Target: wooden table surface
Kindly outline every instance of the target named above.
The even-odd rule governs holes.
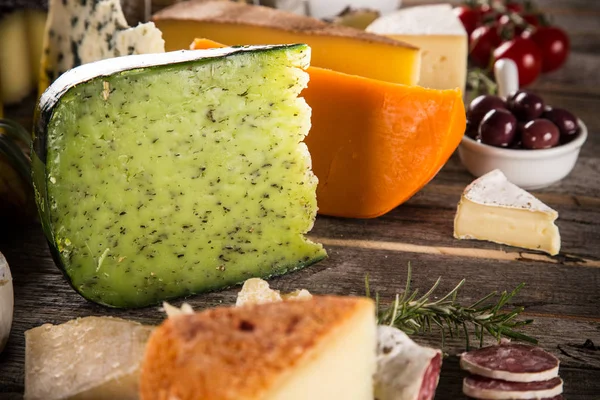
[[[357,220],[319,217],[311,234],[326,246],[330,258],[303,270],[271,281],[273,287],[287,291],[302,287],[319,294],[360,295],[364,293],[364,274],[369,274],[372,288],[379,290],[384,299],[389,300],[404,286],[408,262],[413,266],[413,287],[425,290],[439,277],[443,278],[439,291],[449,290],[463,278],[468,279],[460,295],[467,303],[493,291],[510,290],[523,281],[526,285],[513,304],[526,306],[526,315],[535,322],[523,331],[539,339],[540,345],[561,359],[560,373],[565,382],[565,398],[569,400],[600,399],[600,348],[584,348],[583,344],[589,340],[600,347],[600,2],[584,0],[544,0],[538,2],[558,23],[569,30],[574,51],[563,70],[542,77],[533,87],[549,104],[570,109],[588,125],[590,135],[573,172],[562,181],[534,194],[561,214],[557,222],[562,236],[561,255],[553,257],[487,242],[455,240],[452,236],[454,213],[462,190],[473,178],[464,169],[455,154],[434,180],[408,202],[382,217],[370,220]],[[62,323],[73,318],[92,315],[113,315],[152,324],[159,323],[163,317],[156,307],[139,310],[111,310],[87,302],[70,288],[52,261],[40,227],[32,226],[0,230],[0,250],[6,257],[14,274],[15,296],[14,324],[7,349],[0,356],[0,399],[9,397],[8,392],[21,393],[23,389],[24,331],[44,323]],[[436,399],[462,399],[461,384],[463,374],[459,369],[456,354],[465,349],[463,340],[450,340],[444,350],[450,355],[445,359]],[[235,302],[236,289],[190,297],[186,300],[198,309]],[[440,347],[439,335],[416,337],[417,342]],[[425,3],[421,0],[405,0],[404,4]]]

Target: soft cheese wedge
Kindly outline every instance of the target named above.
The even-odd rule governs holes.
[[[412,85],[417,84],[420,65],[420,56],[418,48],[381,36],[367,33],[360,30],[326,23],[317,19],[301,16],[270,8],[227,1],[186,1],[167,8],[154,15],[153,20],[163,33],[167,50],[188,49],[194,38],[203,37],[229,45],[242,45],[296,43],[307,43],[312,49],[312,65],[342,72],[390,82]]]
[[[524,190],[511,183],[500,170],[494,170],[476,180],[465,189],[458,206],[454,224],[454,236],[459,239],[473,239],[484,240],[529,249],[543,251],[552,255],[558,254],[560,247],[560,236],[558,228],[553,222],[558,218],[558,213]]]
[[[139,371],[148,338],[153,328],[117,318],[103,317],[86,317],[58,325],[45,324],[25,332],[26,347],[25,360],[25,400],[66,400],[70,399],[87,400],[138,400]]]
[[[298,269],[325,258],[323,247],[303,237],[312,227],[316,213],[316,179],[311,170],[311,159],[303,140],[310,127],[310,107],[298,95],[307,84],[310,50],[305,44],[191,51],[122,57],[84,65],[62,75],[41,97],[36,123],[33,162],[33,176],[42,223],[56,262],[78,292],[92,301],[115,307],[140,307],[176,297],[232,285],[253,277],[268,277]]]
[[[420,48],[422,57],[419,82],[419,86],[438,89],[452,89],[456,88],[465,89],[467,69],[468,39],[466,31],[449,4],[439,4],[405,8],[383,16],[376,20],[367,27],[367,32],[385,35],[393,39],[405,42]]]
[[[182,315],[167,319],[154,333],[149,340],[140,378],[141,400],[177,399],[182,400],[330,400],[334,399],[355,400],[373,400],[372,377],[375,371],[376,327],[373,301],[365,298],[317,297],[303,301],[288,301],[228,308],[219,308],[192,315]]]

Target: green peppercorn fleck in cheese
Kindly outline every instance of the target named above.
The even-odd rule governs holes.
[[[311,229],[316,215],[316,178],[312,172],[310,156],[303,140],[310,127],[310,107],[298,95],[307,84],[310,50],[306,45],[246,47],[122,57],[81,66],[61,76],[42,97],[37,114],[33,164],[36,195],[43,225],[56,261],[77,291],[90,300],[114,307],[133,307],[149,305],[167,299],[241,283],[251,277],[270,277],[306,266],[325,258],[323,247],[308,240],[303,235]]]

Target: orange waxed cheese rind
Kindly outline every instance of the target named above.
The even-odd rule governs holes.
[[[319,212],[325,215],[370,218],[382,215],[406,201],[429,182],[442,167],[459,144],[465,129],[465,113],[460,90],[439,90],[393,84],[311,67],[309,86],[302,94],[312,109],[312,129],[305,140],[313,160],[313,169],[319,180],[317,195]]]
[[[312,109],[312,128],[305,141],[311,154],[313,170],[319,179],[317,198],[320,214],[343,217],[364,218],[373,218],[384,214],[406,201],[427,184],[443,166],[457,147],[464,133],[466,122],[461,90],[438,90],[390,83],[309,66],[310,82],[302,94]],[[204,49],[224,46],[206,39],[198,39],[192,44],[191,49]]]

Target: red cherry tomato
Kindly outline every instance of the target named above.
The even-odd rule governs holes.
[[[460,6],[454,8],[454,12],[456,16],[460,19],[469,37],[473,31],[479,26],[480,22],[480,14],[477,9],[466,6]]]
[[[521,16],[524,20],[526,23],[526,25],[517,25],[515,31],[516,35],[522,35],[524,31],[534,29],[542,25],[539,14],[525,14]]]
[[[526,14],[522,15],[522,17],[527,23],[535,27],[537,27],[541,25],[540,19],[538,15],[536,14]]]
[[[501,28],[508,27],[512,25],[513,25],[513,21],[511,19],[509,15],[503,14],[505,15],[499,15],[498,22],[499,27]]]
[[[521,4],[514,2],[509,2],[509,3],[505,5],[506,9],[509,11],[515,12],[516,13],[520,13],[523,11],[523,7]]]
[[[567,59],[570,49],[570,43],[567,34],[561,29],[557,27],[549,26],[547,27],[539,27],[532,32],[528,31],[523,32],[523,37],[531,39],[540,49],[542,57],[542,72],[550,72],[556,70],[562,66]]]
[[[511,16],[505,14],[500,16],[498,20],[498,24],[501,35],[505,41],[512,38],[516,35],[520,35],[524,29],[517,25],[511,17]],[[511,37],[507,37],[508,34]]]
[[[493,8],[489,5],[485,4],[478,7],[477,8],[478,11],[480,16],[480,20],[484,22],[487,20],[491,19],[495,12]]]
[[[501,39],[498,33],[498,29],[497,25],[488,25],[486,26],[481,26],[474,30],[470,36],[470,56],[474,64],[482,68],[489,66],[492,53],[496,47],[500,45]]]
[[[517,37],[512,40],[504,43],[494,50],[494,60],[506,58],[513,60],[517,65],[519,76],[519,84],[521,87],[526,86],[535,81],[540,74],[542,65],[542,55],[540,50],[535,43],[530,39],[521,37]]]

